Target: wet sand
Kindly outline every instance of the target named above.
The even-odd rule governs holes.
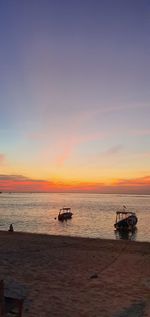
[[[150,243],[119,240],[107,240],[53,236],[22,233],[11,233],[0,231],[0,278],[4,279],[6,287],[6,291],[15,292],[16,287],[25,299],[23,317],[51,317],[55,316],[64,317],[150,317]]]

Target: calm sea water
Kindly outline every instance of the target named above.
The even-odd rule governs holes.
[[[31,193],[33,194],[15,193],[8,194],[3,192],[0,196],[0,230],[7,230],[10,224],[13,223],[14,228],[16,231],[20,231],[42,233],[58,235],[65,235],[87,237],[94,237],[110,239],[130,239],[140,241],[150,241],[150,231],[149,227],[150,223],[150,195],[117,195],[103,194],[55,193]],[[126,205],[130,211],[136,211],[138,218],[137,230],[131,235],[120,236],[114,232],[114,228],[115,214],[116,210],[121,209],[123,205]],[[72,219],[62,223],[55,219],[57,216],[60,208],[65,207],[71,207],[74,214]]]

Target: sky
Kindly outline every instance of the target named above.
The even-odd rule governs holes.
[[[15,0],[1,0],[0,5],[0,151],[0,191],[50,191],[55,192],[62,191],[108,193],[127,193],[150,194],[150,22],[150,2],[146,0],[31,0],[24,1]]]

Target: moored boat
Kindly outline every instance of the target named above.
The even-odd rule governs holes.
[[[65,207],[64,207],[60,209],[58,216],[58,220],[61,221],[67,220],[72,218],[73,212],[72,214],[71,208]]]
[[[135,228],[138,221],[138,219],[135,212],[133,212],[127,211],[125,206],[123,206],[123,210],[121,211],[117,211],[116,214],[116,220],[114,226],[116,230],[124,230],[129,231],[134,229]]]

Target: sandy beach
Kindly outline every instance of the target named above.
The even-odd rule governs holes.
[[[52,316],[64,317],[150,317],[150,243],[142,242],[78,238],[55,236],[21,233],[10,233],[0,231],[0,277],[4,280],[6,287],[6,291],[15,291],[16,285],[24,298],[24,306],[23,317],[54,317]]]

